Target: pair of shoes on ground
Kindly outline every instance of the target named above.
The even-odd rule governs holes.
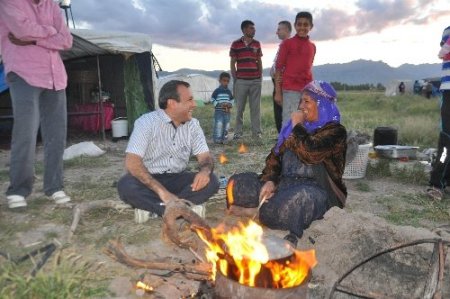
[[[431,198],[433,200],[437,201],[441,201],[443,198],[444,194],[443,189],[438,188],[433,186],[431,186],[427,188],[426,191],[427,196]]]
[[[20,195],[8,195],[7,198],[8,202],[8,206],[10,209],[22,207],[26,207],[27,203],[25,197]],[[49,197],[57,204],[63,204],[71,201],[71,199],[64,191],[60,190],[60,191],[55,192]]]
[[[295,248],[297,247],[298,240],[298,237],[294,234],[292,233],[290,233],[283,238],[283,239],[289,242],[290,242],[294,249]]]
[[[159,216],[155,213],[145,210],[135,208],[134,210],[135,218],[135,222],[139,224],[145,223],[146,222],[150,219],[154,219],[158,217]],[[206,212],[206,204],[202,204],[200,205],[192,205],[190,206],[191,210],[200,216],[200,217],[205,218]]]

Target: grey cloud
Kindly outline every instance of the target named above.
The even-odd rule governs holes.
[[[76,23],[86,22],[96,29],[103,30],[116,30],[148,33],[155,43],[182,48],[195,49],[228,48],[231,41],[241,36],[240,24],[243,19],[250,19],[256,24],[256,38],[264,44],[273,43],[278,43],[275,32],[278,21],[286,19],[293,22],[297,12],[306,8],[294,9],[278,4],[268,4],[257,0],[240,2],[233,8],[231,0],[175,0],[171,1],[163,0],[143,0],[139,2],[146,11],[133,7],[131,0],[92,1],[88,0],[73,0],[72,9]],[[433,0],[361,0],[355,3],[357,10],[353,15],[344,10],[332,9],[321,9],[317,11],[312,11],[314,18],[314,28],[311,34],[314,40],[330,40],[352,35],[358,35],[371,32],[378,32],[389,26],[408,23],[421,24],[427,24],[443,14],[450,15],[450,12],[433,11]],[[427,15],[422,14],[429,11]]]

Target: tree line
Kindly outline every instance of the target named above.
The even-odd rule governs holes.
[[[338,82],[331,82],[331,84],[336,90],[341,91],[356,91],[369,90],[384,91],[387,89],[381,83],[375,84],[377,85],[371,84],[367,84],[369,83],[364,84],[352,85],[344,83]]]

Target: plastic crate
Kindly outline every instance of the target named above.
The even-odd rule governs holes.
[[[357,153],[354,159],[349,163],[345,167],[343,175],[343,179],[359,179],[365,177],[368,161],[368,156],[370,149],[373,145],[371,143],[367,144],[359,145]]]

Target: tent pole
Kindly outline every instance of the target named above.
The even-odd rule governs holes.
[[[102,90],[101,79],[100,68],[99,55],[96,56],[97,62],[97,69],[98,77],[99,93],[98,97],[99,97],[100,117],[101,126],[100,127],[101,129],[103,142],[107,141],[106,140],[105,133],[104,118],[105,120],[104,113],[102,95]]]

